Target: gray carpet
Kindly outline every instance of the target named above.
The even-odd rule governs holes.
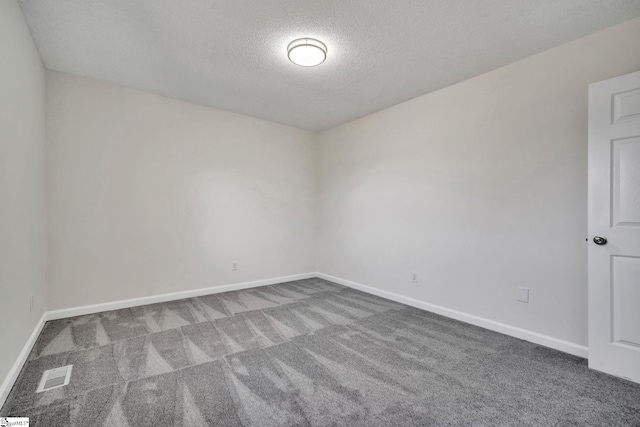
[[[589,370],[585,360],[347,288],[319,278],[47,322],[0,415],[30,416],[32,426],[171,426],[190,427],[213,426],[521,426],[583,425],[604,426],[640,426],[640,385]],[[70,364],[74,366],[69,386],[38,394],[34,393],[44,370]]]

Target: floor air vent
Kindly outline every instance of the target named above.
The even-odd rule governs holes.
[[[65,386],[69,384],[72,370],[72,365],[62,367],[53,369],[45,371],[39,384],[38,388],[36,392],[38,393],[61,387]]]

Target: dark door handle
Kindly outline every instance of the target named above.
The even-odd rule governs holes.
[[[598,245],[604,245],[607,243],[607,239],[604,237],[600,236],[596,236],[593,238],[593,242]]]

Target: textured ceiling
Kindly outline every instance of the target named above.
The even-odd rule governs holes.
[[[499,67],[640,15],[640,0],[268,0],[19,0],[46,67],[51,69],[131,87],[313,131],[321,131]],[[327,61],[316,68],[303,68],[288,62],[286,44],[299,37],[315,37],[325,42],[329,49]]]

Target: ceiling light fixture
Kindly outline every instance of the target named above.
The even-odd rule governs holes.
[[[318,40],[309,38],[303,38],[292,41],[287,48],[289,59],[295,64],[306,67],[316,66],[322,63],[326,60],[327,53],[327,49],[326,45]]]

